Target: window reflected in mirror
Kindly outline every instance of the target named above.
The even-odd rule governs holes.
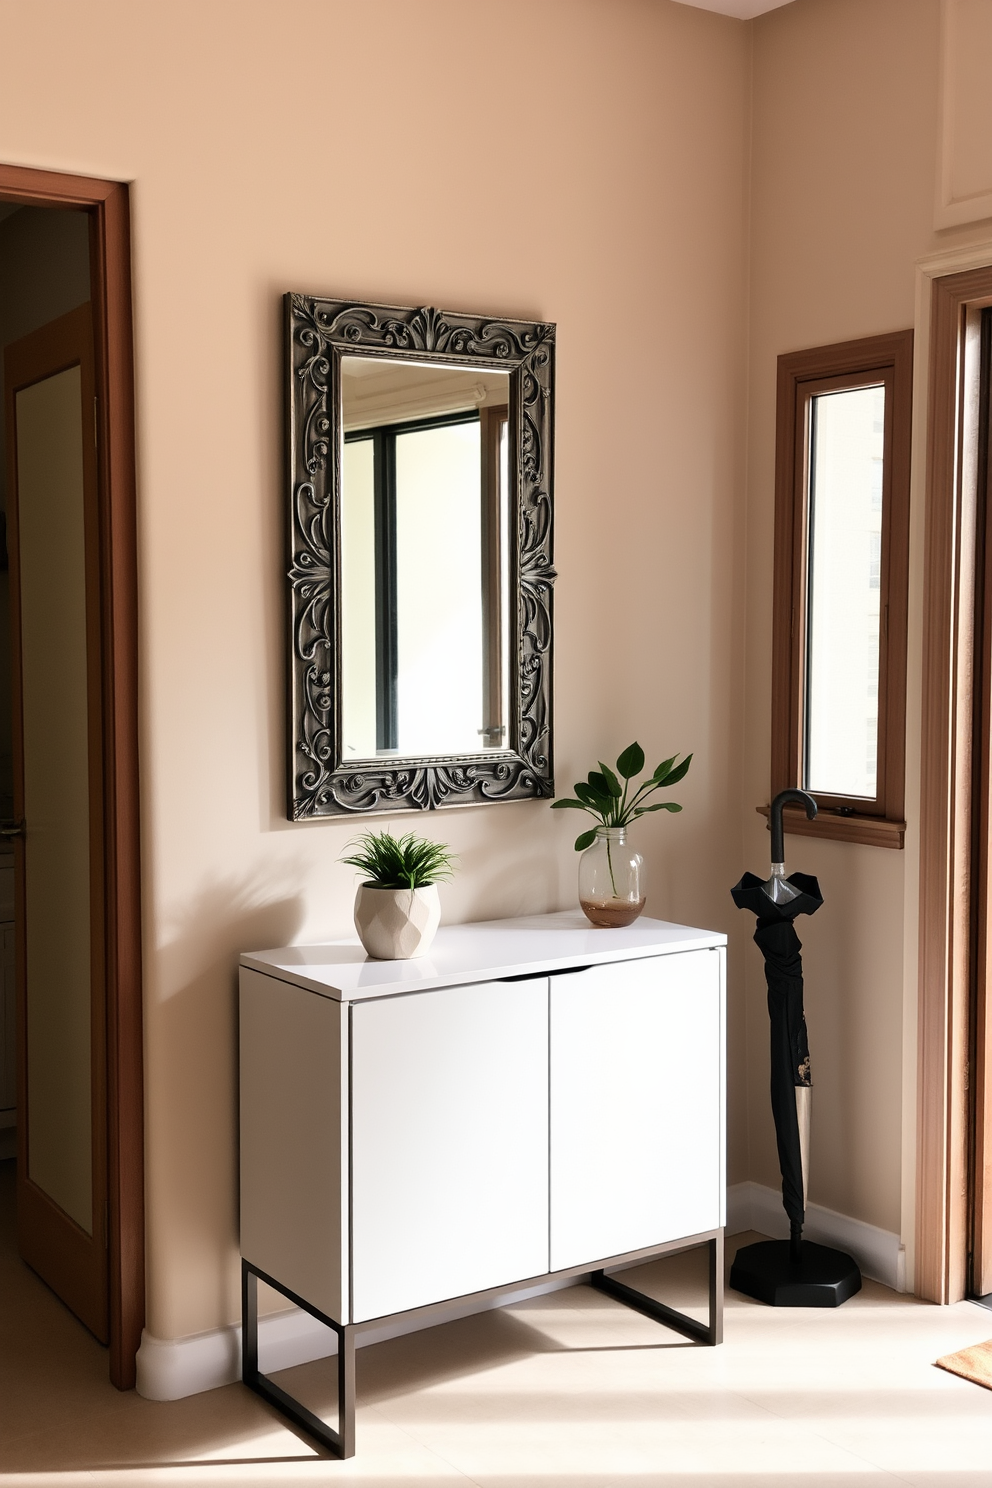
[[[345,355],[341,359],[342,429],[340,519],[341,545],[342,749],[345,760],[467,754],[508,747],[510,572],[508,408],[509,376],[489,369],[430,365]]]
[[[877,795],[879,727],[879,684],[885,407],[885,386],[881,384],[817,394],[809,399],[808,532],[807,624],[805,684],[805,765],[803,787],[811,792],[870,799]]]

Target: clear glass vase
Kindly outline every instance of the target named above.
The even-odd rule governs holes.
[[[643,857],[628,845],[625,828],[600,826],[596,830],[596,840],[580,856],[578,874],[580,907],[594,926],[608,928],[622,927],[631,923],[641,914],[646,902]]]

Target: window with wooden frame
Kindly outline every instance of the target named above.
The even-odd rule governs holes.
[[[908,538],[913,332],[907,331],[784,355],[778,361],[771,793],[795,786],[811,793],[820,811],[809,823],[800,810],[786,813],[787,831],[879,846],[903,847]]]

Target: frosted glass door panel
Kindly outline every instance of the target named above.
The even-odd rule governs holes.
[[[723,1032],[721,1008],[722,951],[652,957],[560,975],[551,979],[551,1126],[551,1270],[561,1269],[717,1228],[723,1223]]]
[[[352,1165],[353,1321],[362,1321],[547,1272],[548,1266],[548,980],[542,978],[514,983],[487,983],[358,1003],[352,1010]]]
[[[808,554],[809,586],[805,708],[806,724],[805,788],[813,792],[874,799],[877,786],[879,647],[885,387],[873,386],[814,396],[810,401],[810,452]]]
[[[89,773],[81,371],[78,365],[17,392],[16,415],[24,773],[27,1074],[28,1164],[29,1178],[89,1235],[93,1227],[91,1108],[90,778]]]

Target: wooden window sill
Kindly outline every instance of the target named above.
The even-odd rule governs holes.
[[[826,808],[812,820],[808,820],[800,807],[786,807],[783,814],[784,829],[786,833],[895,849],[903,849],[906,823],[867,815],[841,815]],[[767,818],[770,814],[770,805],[755,807],[757,812]]]

